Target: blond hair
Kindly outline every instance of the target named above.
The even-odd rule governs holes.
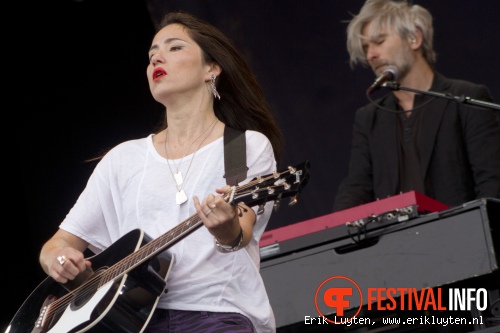
[[[417,30],[421,31],[422,39],[422,44],[421,49],[424,57],[432,68],[436,61],[436,54],[433,48],[433,35],[434,33],[432,16],[428,10],[418,5],[411,5],[405,0],[401,1],[381,0],[367,0],[361,9],[358,15],[354,15],[349,22],[347,29],[347,48],[350,58],[349,62],[353,68],[358,62],[365,66],[368,65],[365,52],[363,48],[362,41],[363,37],[362,32],[367,23],[372,23],[371,36],[366,36],[374,41],[384,31],[397,33],[403,40],[408,37],[415,36]]]

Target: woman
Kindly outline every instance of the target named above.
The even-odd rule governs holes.
[[[259,241],[270,217],[271,210],[268,202],[263,214],[257,215],[254,208],[229,204],[223,195],[228,189],[224,175],[224,131],[225,125],[245,132],[248,173],[244,183],[257,176],[273,173],[282,154],[283,139],[259,86],[249,67],[224,35],[214,27],[187,13],[167,13],[150,46],[147,73],[150,90],[154,99],[165,106],[165,118],[161,130],[142,139],[127,141],[113,148],[100,160],[81,195],[53,237],[44,244],[40,254],[40,263],[45,272],[61,284],[77,281],[83,271],[99,269],[83,252],[88,248],[99,255],[113,244],[113,254],[122,244],[124,235],[137,228],[153,239],[165,234],[196,213],[204,225],[180,240],[168,249],[173,258],[167,281],[168,293],[158,292],[158,303],[151,308],[128,304],[139,318],[144,318],[145,332],[275,332],[275,321],[259,270]],[[152,295],[158,290],[155,274],[145,273],[137,279],[148,279],[142,286]],[[117,323],[105,317],[97,325],[112,325],[111,331],[129,331],[133,322]],[[130,287],[125,284],[119,294],[126,294]],[[71,319],[69,326],[78,325],[80,319]],[[164,266],[159,271],[164,279]]]

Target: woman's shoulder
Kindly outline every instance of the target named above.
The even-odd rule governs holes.
[[[246,130],[245,133],[247,142],[253,142],[258,143],[269,142],[269,140],[263,133],[253,130]]]
[[[120,159],[125,158],[127,159],[132,158],[136,158],[141,155],[146,153],[148,149],[149,144],[150,140],[152,145],[152,133],[146,137],[135,139],[131,139],[120,143],[110,149],[103,159]]]
[[[257,156],[260,158],[274,159],[274,155],[272,146],[269,139],[263,133],[256,131],[248,130],[244,133],[246,133],[247,156]]]

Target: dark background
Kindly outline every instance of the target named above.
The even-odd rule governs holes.
[[[12,11],[4,12],[16,23],[4,31],[9,47],[3,49],[11,60],[5,66],[6,71],[16,72],[3,97],[11,101],[4,106],[6,142],[14,153],[5,153],[4,164],[7,187],[5,209],[3,292],[4,308],[1,327],[5,327],[22,303],[45,277],[38,263],[38,254],[41,246],[54,232],[83,189],[94,165],[86,160],[125,140],[147,136],[160,119],[163,109],[150,95],[146,75],[148,49],[155,30],[155,23],[165,11],[180,9],[192,12],[216,25],[230,37],[256,73],[286,138],[286,152],[283,167],[307,160],[311,162],[311,180],[294,207],[283,205],[271,218],[268,230],[330,213],[336,189],[347,171],[352,123],[355,109],[368,102],[364,92],[375,78],[370,70],[349,68],[345,36],[346,20],[362,6],[363,0],[271,1],[267,0],[225,1],[221,0],[147,1],[67,1],[18,3]],[[437,70],[444,75],[487,84],[496,102],[500,100],[500,48],[498,44],[500,2],[493,0],[460,1],[450,0],[422,0],[413,2],[429,8],[435,19],[435,46],[438,56]]]

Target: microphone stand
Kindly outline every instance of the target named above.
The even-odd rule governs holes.
[[[479,100],[476,100],[466,96],[454,96],[450,94],[441,93],[430,91],[424,91],[416,89],[405,87],[396,82],[387,82],[382,85],[382,87],[397,91],[398,90],[403,90],[417,93],[432,96],[450,99],[460,103],[467,104],[484,107],[492,109],[500,110],[500,105],[498,104],[488,102]]]

